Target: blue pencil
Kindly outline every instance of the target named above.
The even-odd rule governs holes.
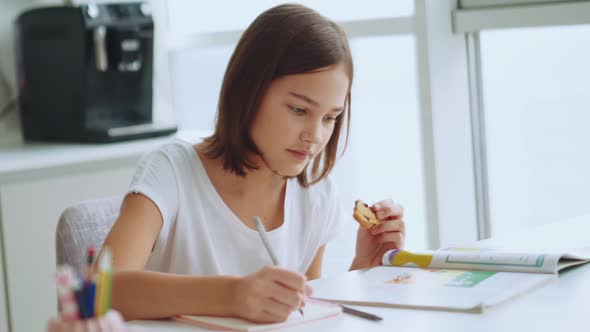
[[[85,281],[84,284],[84,295],[85,305],[88,309],[89,313],[89,318],[90,318],[94,317],[95,309],[95,296],[96,284],[92,281]]]

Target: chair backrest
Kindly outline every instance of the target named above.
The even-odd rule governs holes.
[[[119,214],[123,196],[119,196],[85,201],[76,204],[67,208],[62,214],[59,219],[56,231],[56,253],[58,265],[67,264],[73,267],[78,272],[83,273],[85,265],[85,256],[87,247],[91,245],[95,247],[98,253],[107,235]]]

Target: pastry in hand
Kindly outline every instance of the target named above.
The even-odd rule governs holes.
[[[360,224],[364,227],[370,229],[380,223],[375,213],[371,209],[368,205],[361,200],[356,200],[354,209],[353,214],[354,219]]]

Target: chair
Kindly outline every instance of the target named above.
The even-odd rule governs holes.
[[[56,247],[57,265],[67,264],[73,267],[75,271],[82,273],[85,269],[85,259],[87,247],[92,244],[98,253],[107,235],[118,216],[123,198],[122,194],[113,197],[84,201],[69,207],[61,214],[56,231]]]

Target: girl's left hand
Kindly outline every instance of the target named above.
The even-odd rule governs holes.
[[[356,251],[355,257],[351,266],[350,270],[374,267],[381,264],[382,258],[385,252],[392,249],[402,249],[404,245],[405,235],[405,223],[403,219],[404,212],[403,207],[399,204],[394,203],[392,199],[387,199],[374,204],[371,208],[376,214],[380,222],[379,224],[370,229],[360,226],[357,232]]]

